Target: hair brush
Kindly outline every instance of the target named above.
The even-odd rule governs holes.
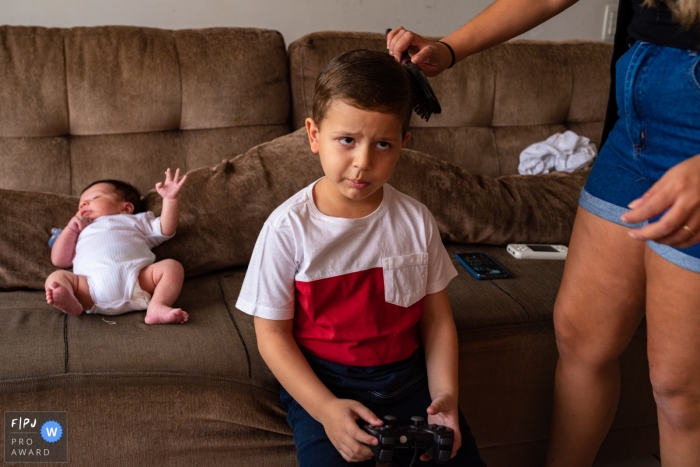
[[[407,51],[404,51],[401,58],[400,63],[407,69],[410,79],[410,83],[412,94],[412,98],[413,110],[422,118],[427,121],[433,113],[437,114],[441,114],[441,107],[434,92],[425,76],[418,66],[411,62],[411,58]],[[390,33],[391,29],[386,29],[386,34]]]

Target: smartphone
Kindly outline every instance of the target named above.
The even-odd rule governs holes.
[[[568,248],[562,245],[536,244],[509,244],[507,247],[507,251],[516,258],[521,259],[541,259],[562,260],[566,259]]]
[[[504,279],[508,277],[508,273],[506,269],[499,264],[492,258],[488,254],[480,252],[474,253],[457,253],[456,258],[467,270],[471,274],[477,279],[481,280],[488,279]]]

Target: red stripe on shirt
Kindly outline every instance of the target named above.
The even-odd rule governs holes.
[[[409,357],[419,346],[418,325],[422,312],[424,298],[407,308],[385,302],[383,268],[375,268],[366,270],[308,282],[296,281],[294,335],[299,346],[314,355],[333,362],[356,366],[373,366],[396,362]]]

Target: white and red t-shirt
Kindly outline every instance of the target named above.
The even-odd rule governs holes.
[[[264,319],[279,320],[294,319],[293,333],[297,343],[303,351],[333,362],[356,366],[373,366],[397,362],[410,356],[419,346],[418,323],[421,317],[424,296],[444,289],[457,273],[442,243],[435,220],[424,205],[384,184],[382,203],[372,214],[359,219],[336,218],[322,214],[314,204],[312,193],[315,182],[293,196],[275,210],[265,223],[256,243],[236,306],[244,312]]]

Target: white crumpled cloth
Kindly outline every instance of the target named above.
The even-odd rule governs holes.
[[[590,143],[589,138],[580,136],[571,130],[566,132],[554,134],[545,141],[533,144],[521,152],[518,170],[520,174],[527,174],[531,175],[548,173],[553,170],[570,172],[588,167],[596,156],[597,152],[595,144]]]

